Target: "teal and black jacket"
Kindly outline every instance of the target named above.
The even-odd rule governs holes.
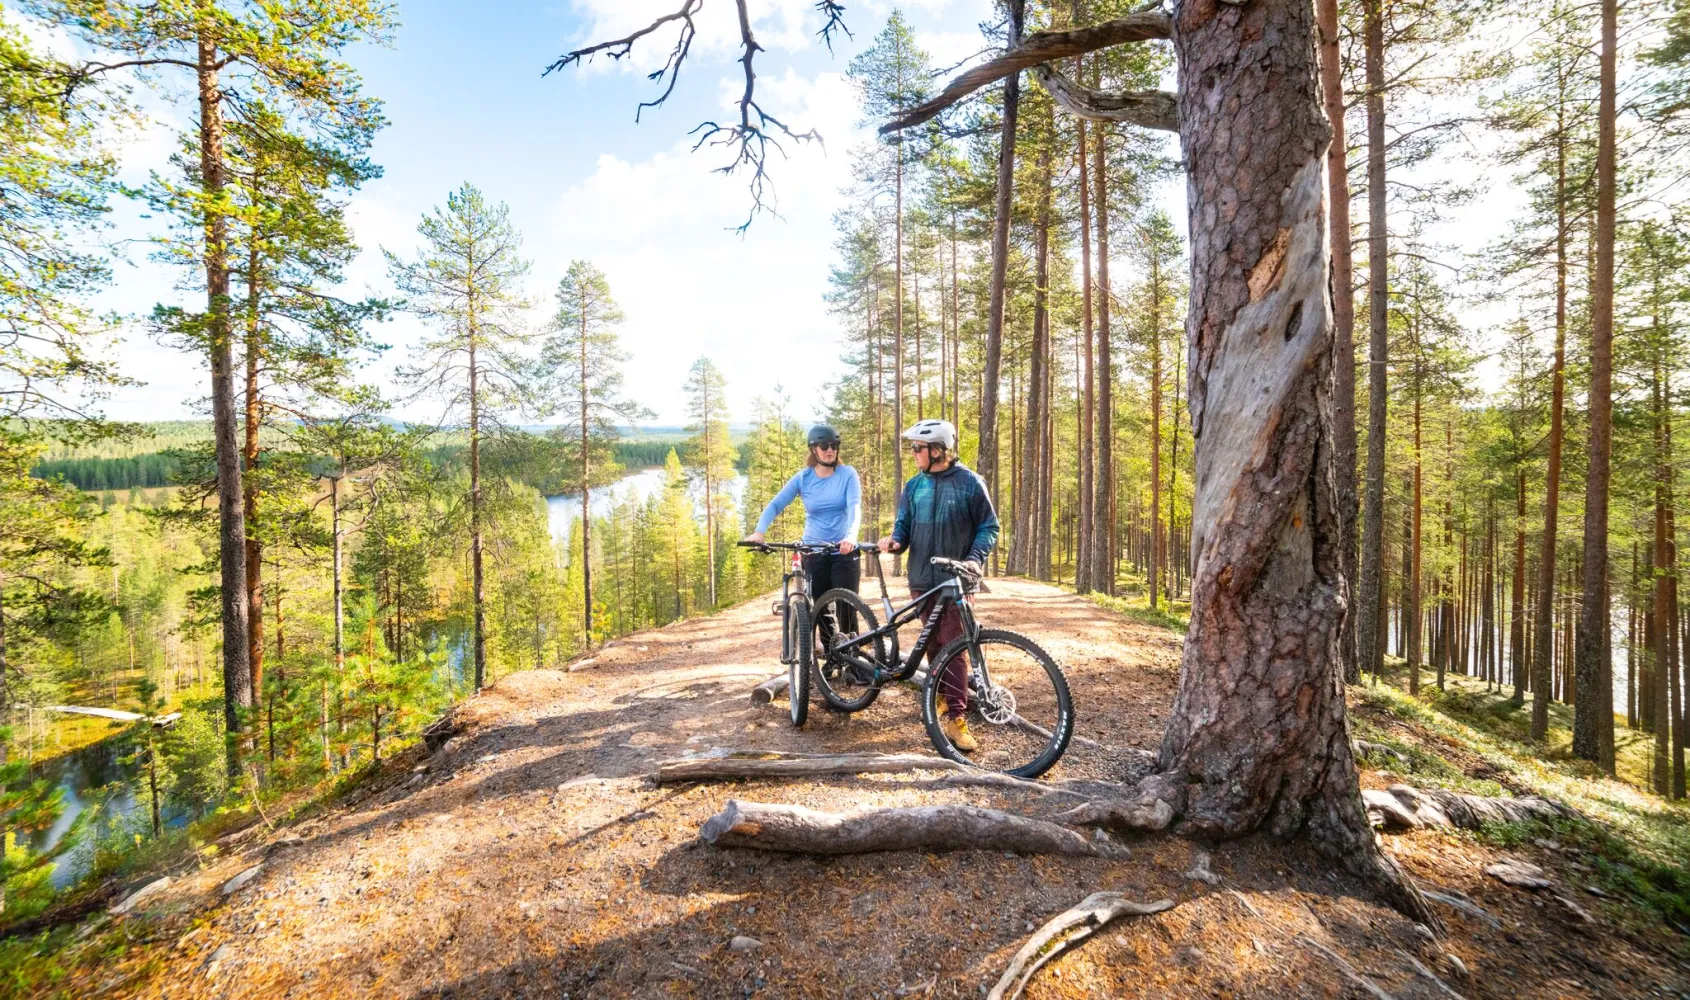
[[[891,535],[893,541],[907,550],[909,586],[917,594],[940,584],[951,575],[940,571],[928,561],[934,556],[984,562],[998,539],[999,525],[983,478],[959,462],[936,474],[918,473],[903,486]]]

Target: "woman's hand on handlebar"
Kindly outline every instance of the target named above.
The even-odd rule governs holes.
[[[765,535],[761,532],[754,532],[747,535],[742,541],[746,543],[757,544],[761,544],[765,543]]]
[[[848,539],[841,541],[838,545],[838,552],[842,555],[850,555],[856,550],[857,546],[854,541]]]

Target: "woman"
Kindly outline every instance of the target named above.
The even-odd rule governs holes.
[[[805,468],[795,473],[764,509],[754,532],[745,537],[747,542],[762,543],[769,527],[797,496],[804,501],[805,521],[802,543],[837,545],[837,551],[804,556],[804,568],[811,580],[813,599],[836,587],[857,591],[860,580],[860,567],[855,554],[861,515],[860,481],[854,467],[839,464],[840,436],[830,425],[820,424],[811,428],[807,437],[809,452]]]

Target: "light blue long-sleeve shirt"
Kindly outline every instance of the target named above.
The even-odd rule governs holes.
[[[802,541],[806,544],[834,544],[847,540],[856,541],[861,525],[860,483],[855,468],[840,464],[831,476],[821,477],[813,468],[807,467],[794,474],[765,508],[756,527],[757,533],[766,533],[773,522],[797,497],[802,497],[806,517]]]

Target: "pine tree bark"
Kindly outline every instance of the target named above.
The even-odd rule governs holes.
[[[206,331],[209,344],[215,448],[218,480],[222,647],[226,731],[228,735],[227,768],[231,777],[240,773],[239,744],[245,725],[244,712],[255,704],[251,674],[244,504],[240,449],[237,443],[228,256],[229,228],[224,192],[226,174],[218,47],[211,23],[200,27],[197,44],[197,87],[200,115],[200,157],[201,181],[206,207],[204,215],[204,261],[208,299]]]
[[[1555,345],[1551,376],[1551,425],[1547,448],[1544,519],[1539,562],[1534,624],[1532,675],[1533,700],[1530,733],[1534,740],[1543,740],[1547,734],[1549,701],[1553,693],[1552,663],[1554,646],[1552,638],[1560,481],[1563,437],[1565,342],[1567,299],[1567,242],[1569,229],[1567,181],[1567,144],[1564,100],[1557,100],[1556,148],[1557,172],[1555,191],[1557,219],[1556,244],[1556,298]],[[1561,70],[1560,97],[1566,97],[1565,69]]]
[[[1608,520],[1612,441],[1612,354],[1614,299],[1614,256],[1616,201],[1616,61],[1618,0],[1602,0],[1598,131],[1596,229],[1596,262],[1592,292],[1588,470],[1586,478],[1582,590],[1574,675],[1576,689],[1573,742],[1574,756],[1595,762],[1611,775],[1615,772],[1608,591]]]
[[[1654,364],[1652,394],[1654,406],[1655,504],[1653,523],[1653,619],[1654,701],[1657,706],[1653,758],[1653,788],[1659,795],[1670,793],[1670,712],[1659,710],[1675,701],[1671,680],[1675,670],[1673,642],[1675,631],[1669,588],[1671,566],[1668,519],[1670,463],[1665,440],[1665,413],[1671,401],[1663,399],[1661,358],[1657,357]]]
[[[1109,218],[1106,144],[1109,130],[1100,128],[1093,150],[1094,209],[1096,216],[1097,275],[1096,290],[1098,311],[1096,470],[1092,505],[1094,524],[1091,534],[1093,545],[1093,581],[1098,590],[1111,595],[1116,593],[1115,564],[1115,516],[1113,407],[1113,361],[1111,339],[1111,301],[1112,287],[1109,276]]]
[[[977,461],[982,475],[994,497],[1001,493],[999,478],[998,405],[1010,229],[1013,203],[1015,144],[1019,104],[1020,73],[1013,73],[1005,78],[993,226],[991,271],[981,406],[980,444]],[[1008,46],[1018,45],[1023,33],[1025,0],[1009,0]]]
[[[1523,463],[1516,475],[1516,498],[1514,566],[1510,583],[1510,658],[1514,687],[1512,702],[1516,707],[1523,706],[1528,672],[1525,644],[1525,581],[1527,572],[1525,553],[1526,483]]]
[[[1150,452],[1151,508],[1149,559],[1147,574],[1150,609],[1158,609],[1161,586],[1160,571],[1163,564],[1164,540],[1161,518],[1161,388],[1162,384],[1161,303],[1161,280],[1159,255],[1153,251],[1150,260],[1150,304],[1149,317],[1151,370],[1150,375]]]
[[[579,318],[580,357],[579,362],[581,480],[583,606],[584,642],[585,648],[591,648],[593,632],[591,558],[590,503],[589,389],[587,348],[588,338],[587,320],[588,312],[584,296]]]
[[[1095,391],[1091,216],[1087,146],[1087,124],[1083,119],[1076,122],[1077,136],[1076,164],[1078,172],[1079,224],[1082,270],[1082,319],[1081,344],[1083,379],[1079,412],[1080,450],[1078,488],[1078,525],[1075,562],[1077,591],[1083,594],[1093,589],[1094,571],[1093,547],[1095,478]]]
[[[466,312],[469,317],[469,338],[468,357],[470,432],[472,598],[473,602],[473,662],[475,690],[479,693],[486,685],[486,636],[482,526],[482,496],[480,484],[480,427],[479,370],[477,358],[477,337],[473,289],[466,289]],[[473,275],[473,259],[466,271]]]
[[[1353,276],[1345,112],[1337,0],[1316,0],[1323,105],[1333,134],[1327,157],[1328,193],[1332,260],[1330,290],[1336,351],[1334,361],[1336,383],[1333,419],[1336,427],[1341,498],[1340,513],[1347,581],[1357,580],[1356,398]],[[1356,683],[1378,653],[1379,588],[1382,529],[1372,528],[1372,571],[1362,570],[1359,584],[1349,597],[1350,614],[1346,616],[1342,642],[1346,683]],[[1382,514],[1382,488],[1380,510],[1370,512],[1370,527]],[[1378,477],[1382,487],[1382,468]]]
[[[263,356],[259,235],[255,230],[249,234],[247,253],[247,325],[245,341],[245,396],[242,459],[243,466],[242,509],[245,532],[245,592],[248,605],[248,655],[254,701],[263,697],[264,650],[263,635],[263,594],[262,566],[264,545],[258,534],[259,483],[257,474],[260,446],[259,431],[263,420],[260,381],[260,363]],[[255,197],[260,186],[256,176],[253,183]]]
[[[1384,486],[1388,406],[1388,247],[1383,48],[1383,20],[1380,0],[1366,0],[1364,20],[1369,218],[1369,410],[1363,546],[1360,563],[1358,656],[1360,669],[1380,674],[1384,655],[1367,637],[1372,631],[1364,626],[1381,607]],[[1337,220],[1334,224],[1334,256],[1348,257],[1348,218],[1345,214],[1343,250],[1337,248]],[[1334,36],[1325,43],[1336,50],[1336,0],[1320,0],[1333,7],[1331,29]],[[1340,79],[1336,84],[1339,108],[1343,98]],[[1326,84],[1329,110],[1334,83]],[[1338,286],[1340,294],[1347,295],[1347,286]]]
[[[1378,847],[1362,806],[1345,711],[1339,639],[1346,610],[1333,414],[1335,348],[1329,308],[1329,255],[1324,164],[1330,132],[1320,103],[1311,6],[1297,0],[1260,0],[1244,6],[1189,0],[1175,14],[1173,40],[1179,58],[1181,139],[1191,195],[1190,413],[1196,441],[1197,486],[1192,523],[1192,615],[1176,698],[1160,755],[1160,770],[1188,785],[1182,829],[1201,836],[1230,837],[1263,827],[1282,837],[1303,831],[1313,843],[1353,869],[1380,877],[1395,904],[1429,918],[1426,906]]]

